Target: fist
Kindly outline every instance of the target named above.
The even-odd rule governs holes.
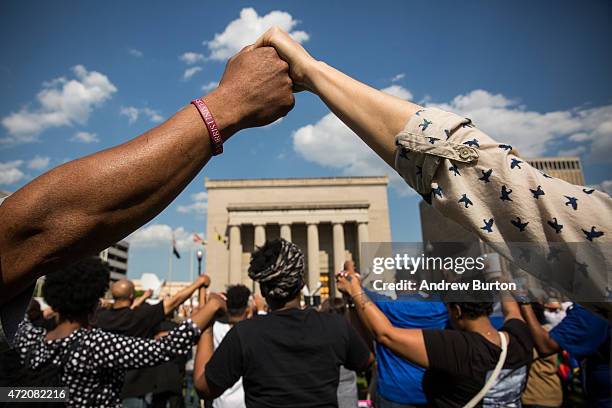
[[[200,285],[198,286],[202,286],[206,288],[209,286],[211,281],[209,276],[205,274],[202,274],[197,277],[196,282]]]
[[[352,296],[357,293],[361,291],[361,284],[359,275],[353,271],[346,271],[344,270],[336,274],[337,287],[339,291],[350,296]]]
[[[217,109],[211,106],[211,111],[216,115],[215,111],[230,110],[233,129],[231,133],[242,129],[267,125],[286,115],[294,107],[294,98],[292,92],[292,81],[289,76],[289,65],[279,57],[275,49],[271,47],[265,47],[255,48],[251,46],[245,48],[229,60],[226,67],[218,88],[210,95],[206,97],[208,104],[209,96],[223,101]]]

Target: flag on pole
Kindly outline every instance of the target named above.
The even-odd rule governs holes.
[[[215,227],[215,232],[216,238],[217,240],[223,243],[226,243],[227,241],[226,237],[222,236]]]
[[[172,251],[174,255],[175,255],[177,259],[179,259],[181,258],[180,254],[177,249],[176,244],[175,238],[173,233],[172,242]]]

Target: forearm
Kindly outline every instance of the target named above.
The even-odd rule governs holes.
[[[541,356],[551,355],[560,351],[559,345],[550,337],[548,332],[541,326],[530,304],[520,305],[521,313],[530,330],[536,349]]]
[[[200,307],[196,312],[192,314],[191,319],[202,331],[210,324],[211,324],[217,311],[222,307],[215,301],[211,301],[206,303],[204,307]]]
[[[176,197],[211,157],[211,148],[205,125],[194,106],[189,105],[161,125],[126,143],[65,164],[39,177],[9,197],[0,208],[0,244],[2,279],[0,302],[5,301],[43,274],[53,271],[89,253],[94,253],[121,239],[156,215]],[[209,104],[214,105],[220,121],[228,121],[218,108],[222,101],[213,96]]]
[[[140,296],[133,301],[131,306],[130,307],[131,309],[135,309],[142,305],[146,300],[149,296],[147,295],[143,295],[141,296]]]
[[[194,282],[188,286],[184,288],[168,299],[164,301],[164,310],[165,314],[169,314],[178,307],[191,297],[194,292],[199,289],[201,285],[197,282]]]
[[[322,99],[329,108],[390,166],[394,167],[395,137],[404,127],[410,116],[420,109],[418,105],[387,94],[364,84],[321,62],[315,62],[310,67],[307,75],[308,87]]]
[[[202,393],[204,397],[208,396],[209,389],[205,375],[205,367],[212,356],[214,352],[214,348],[212,327],[210,327],[204,331],[198,342],[196,354],[194,361],[193,381],[196,388]]]

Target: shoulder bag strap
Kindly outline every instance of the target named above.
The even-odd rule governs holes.
[[[500,337],[501,345],[501,351],[499,359],[492,373],[487,381],[483,387],[463,408],[472,408],[476,406],[485,396],[488,392],[493,386],[497,380],[505,362],[507,355],[507,341],[506,337],[502,332],[498,332]]]

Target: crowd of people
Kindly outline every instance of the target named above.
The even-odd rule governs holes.
[[[376,407],[407,407],[423,405],[439,407],[554,407],[569,402],[563,390],[580,382],[587,407],[610,407],[610,303],[606,302],[609,268],[596,268],[612,261],[609,245],[612,226],[612,201],[607,194],[550,177],[521,160],[516,150],[480,131],[470,119],[396,98],[365,85],[314,58],[284,31],[274,27],[229,60],[218,88],[201,99],[197,99],[161,125],[121,145],[64,164],[33,180],[0,203],[0,341],[2,385],[65,386],[69,391],[68,406],[104,407],[182,405],[184,377],[204,402],[219,407],[334,407],[355,405],[355,380],[365,372],[373,385],[371,392]],[[441,214],[473,232],[509,262],[537,276],[537,262],[525,263],[509,243],[533,243],[541,247],[567,244],[568,264],[591,268],[580,276],[582,285],[602,293],[596,303],[579,301],[558,316],[547,298],[539,307],[509,293],[500,293],[503,318],[498,325],[489,317],[496,306],[493,302],[423,301],[418,293],[401,293],[400,301],[376,297],[365,287],[350,261],[337,276],[337,286],[344,293],[345,305],[332,298],[320,310],[302,305],[301,290],[304,285],[304,257],[297,245],[281,239],[267,242],[253,253],[248,274],[259,286],[262,300],[241,286],[228,287],[225,294],[205,293],[211,279],[205,275],[174,296],[154,304],[136,295],[130,281],[118,281],[110,287],[113,303],[100,308],[100,300],[108,290],[109,272],[91,255],[124,237],[157,215],[177,196],[213,156],[223,153],[223,143],[242,129],[270,124],[293,109],[295,90],[312,91],[378,155]],[[46,275],[42,296],[53,312],[49,315],[30,304],[34,281]],[[198,291],[198,304],[182,322],[172,319],[175,311]],[[581,380],[569,378],[579,366]],[[570,243],[581,243],[580,251],[574,250]]]

